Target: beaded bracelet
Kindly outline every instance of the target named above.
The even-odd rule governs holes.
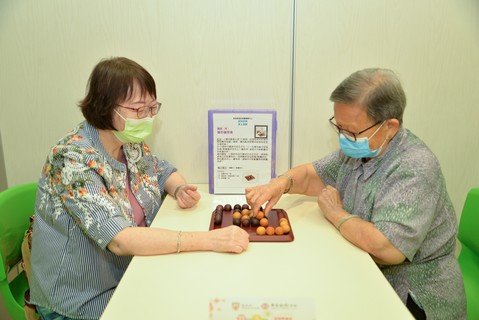
[[[177,246],[176,246],[177,248],[176,253],[180,253],[181,241],[181,237],[182,231],[179,231],[177,235]]]
[[[340,232],[340,227],[347,221],[354,218],[361,218],[357,215],[352,214],[348,215],[347,215],[341,218],[338,222],[336,226],[336,227]]]
[[[293,186],[294,181],[291,175],[290,175],[286,173],[284,174],[282,174],[278,176],[278,178],[283,177],[289,178],[287,179],[289,180],[288,187],[284,190],[283,194],[285,194],[289,192]]]

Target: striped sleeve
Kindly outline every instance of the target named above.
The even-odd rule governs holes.
[[[62,170],[62,184],[60,196],[63,206],[68,213],[75,221],[82,230],[86,236],[93,240],[103,251],[113,238],[122,230],[127,227],[133,226],[133,222],[124,215],[118,203],[114,200],[110,194],[118,194],[119,190],[116,190],[112,185],[107,189],[101,177],[96,171],[81,163],[76,163],[73,169],[67,164],[71,159],[65,158],[66,165]]]

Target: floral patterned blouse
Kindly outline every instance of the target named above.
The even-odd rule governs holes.
[[[323,182],[336,188],[340,193],[345,210],[373,223],[406,258],[402,264],[388,266],[378,265],[381,270],[404,303],[409,293],[417,304],[423,308],[428,319],[466,319],[466,303],[462,275],[457,261],[454,255],[457,227],[457,220],[438,161],[429,148],[417,137],[408,130],[401,127],[383,154],[366,162],[348,157],[339,151],[312,163]]]
[[[100,317],[132,257],[117,256],[106,249],[109,243],[123,228],[136,226],[126,189],[126,173],[130,173],[130,188],[143,210],[147,227],[151,224],[162,203],[165,194],[164,186],[167,179],[176,169],[166,161],[160,160],[151,154],[147,144],[123,144],[123,151],[128,166],[112,158],[106,151],[100,141],[97,129],[85,121],[62,139],[52,148],[44,166],[38,186],[32,244],[32,257],[31,302],[69,317],[79,319],[96,319]]]

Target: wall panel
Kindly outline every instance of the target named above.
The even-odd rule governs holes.
[[[84,96],[87,79],[93,67],[102,57],[125,56],[138,62],[151,72],[157,83],[158,98],[163,104],[153,137],[149,141],[154,152],[174,163],[190,182],[207,182],[207,110],[212,107],[274,108],[278,110],[278,159],[277,170],[286,171],[289,151],[289,127],[291,40],[292,33],[291,20],[292,5],[290,0],[180,1],[167,0],[159,1],[11,1],[0,2],[0,92],[1,124],[8,183],[12,185],[37,179],[50,146],[83,118],[75,104]]]
[[[294,109],[290,119],[291,60],[293,0],[176,1],[170,0],[152,1],[17,1],[9,0],[0,2],[0,122],[8,184],[13,185],[37,179],[49,147],[83,118],[75,105],[84,95],[87,80],[92,68],[101,58],[120,55],[130,57],[146,67],[156,79],[159,99],[163,103],[153,136],[149,141],[154,152],[176,164],[191,182],[207,182],[207,109],[214,107],[274,108],[278,110],[278,173],[287,170],[290,153],[294,165],[320,158],[337,147],[337,139],[326,121],[333,111],[328,95],[342,79],[357,69],[373,66],[387,67],[396,70],[402,79],[408,98],[404,124],[425,140],[440,160],[455,207],[459,212],[468,189],[479,183],[477,120],[479,115],[476,67],[479,63],[479,6],[475,0],[378,1],[359,2],[351,0],[332,1],[296,0],[296,43]],[[289,140],[291,120],[294,128],[292,146]]]
[[[468,189],[479,184],[479,168],[476,164],[479,157],[479,147],[477,119],[479,119],[479,92],[477,88],[477,67],[479,63],[479,4],[471,0],[451,1],[447,0],[435,1],[356,1],[352,0],[332,1],[297,0],[296,55],[294,115],[293,165],[320,158],[338,147],[337,137],[326,122],[333,112],[329,95],[342,80],[354,71],[368,67],[383,67],[395,70],[402,80],[408,100],[403,124],[424,140],[439,158],[454,205],[459,214]]]

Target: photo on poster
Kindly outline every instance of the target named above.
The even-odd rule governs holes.
[[[267,139],[268,137],[268,126],[266,125],[257,125],[253,126],[256,128],[254,130],[255,134],[255,138],[263,138]]]

